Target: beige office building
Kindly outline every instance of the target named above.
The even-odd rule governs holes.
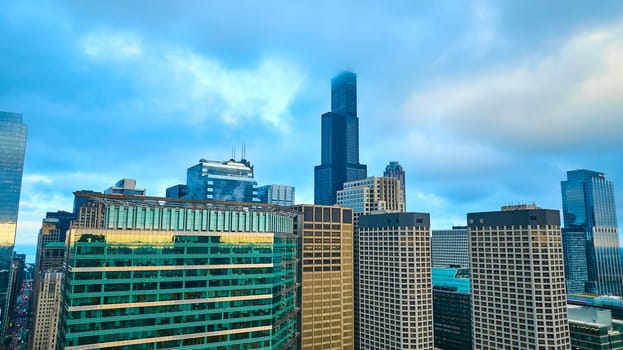
[[[433,312],[430,234],[430,214],[420,213],[390,213],[392,214],[366,215],[360,217],[359,236],[360,259],[359,264],[360,350],[397,350],[410,349],[433,350]]]
[[[542,209],[531,206],[504,206],[501,211],[474,213],[467,214],[470,245],[473,335],[473,349],[498,349],[521,350],[530,349],[551,350],[570,349],[569,327],[568,323],[559,211]]]
[[[353,209],[354,233],[353,243],[354,247],[353,257],[354,265],[354,282],[355,292],[354,296],[355,314],[355,348],[359,350],[359,328],[360,319],[359,312],[359,248],[359,237],[358,224],[360,215],[387,213],[405,212],[405,207],[404,194],[402,192],[400,179],[388,177],[368,177],[369,178],[344,183],[343,190],[337,191],[337,204],[344,207]]]
[[[361,215],[376,213],[405,212],[405,207],[404,194],[402,193],[400,180],[395,178],[385,177],[368,177],[368,178],[344,183],[343,190],[337,191],[337,204],[344,207],[353,209],[353,212],[356,218]]]
[[[36,308],[32,340],[34,350],[52,350],[56,349],[56,338],[58,326],[58,322],[60,318],[60,304],[61,288],[63,281],[63,272],[59,270],[45,270],[39,274],[36,286],[38,288],[35,308]]]
[[[299,253],[301,266],[299,280],[301,284],[301,296],[300,349],[305,350],[354,349],[353,262],[353,219],[352,210],[335,206],[301,205],[292,207],[300,213],[296,222],[296,229],[302,240]]]

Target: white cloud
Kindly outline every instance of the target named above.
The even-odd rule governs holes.
[[[424,125],[434,128],[453,130],[454,134],[523,148],[557,148],[575,144],[580,140],[593,140],[596,145],[620,142],[619,134],[623,127],[621,112],[623,107],[623,59],[623,25],[576,35],[562,44],[559,49],[544,55],[535,55],[514,65],[443,81],[427,89],[415,91],[404,106],[405,121],[414,127]]]
[[[80,39],[80,44],[84,54],[94,59],[104,59],[120,60],[140,56],[143,51],[141,40],[135,35],[131,33],[127,33],[107,31],[95,31],[85,35]]]
[[[179,99],[178,101],[164,100],[175,105],[183,102],[183,108],[188,110],[194,122],[203,122],[212,115],[218,115],[223,122],[230,125],[237,125],[243,121],[258,118],[262,121],[282,131],[287,131],[287,125],[283,120],[288,117],[290,105],[302,87],[305,76],[296,66],[286,60],[278,58],[266,58],[260,61],[256,67],[249,69],[229,69],[225,67],[217,60],[191,53],[184,54],[171,54],[166,57],[167,62],[172,70],[174,79],[172,87],[178,91],[169,91],[171,98]]]
[[[23,180],[22,181],[24,186],[28,186],[27,185],[40,183],[47,184],[52,184],[53,182],[52,178],[50,176],[41,174],[27,174],[23,176]]]

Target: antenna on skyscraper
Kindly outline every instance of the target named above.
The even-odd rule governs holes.
[[[242,160],[246,159],[246,148],[245,144],[242,144]]]

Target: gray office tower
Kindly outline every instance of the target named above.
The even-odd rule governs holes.
[[[529,349],[550,350],[570,349],[570,343],[565,286],[559,211],[542,209],[532,206],[521,205],[502,207],[502,211],[473,213],[467,214],[470,245],[471,272],[473,349],[501,349],[524,350]]]
[[[22,115],[16,113],[0,112],[0,311],[1,319],[7,320],[8,313],[6,309],[7,303],[7,293],[11,286],[9,285],[16,231],[24,161],[27,131],[27,127],[23,122]],[[0,332],[5,332],[6,322],[0,326]]]
[[[388,177],[399,179],[400,181],[401,190],[403,194],[403,201],[406,205],[405,176],[405,172],[403,168],[398,161],[390,161],[386,167],[383,176]]]
[[[613,185],[611,181],[606,180],[604,173],[587,170],[567,171],[567,180],[561,182],[564,224],[563,237],[563,245],[565,257],[565,270],[568,293],[586,293],[623,296],[623,275]]]
[[[356,75],[351,72],[343,72],[332,79],[331,100],[331,111],[322,115],[321,122],[321,164],[315,167],[315,176],[314,203],[321,205],[332,205],[337,203],[336,192],[343,189],[343,183],[367,178],[367,166],[359,163],[359,143],[356,88]]]
[[[466,226],[453,226],[451,230],[433,230],[431,235],[432,257],[432,267],[456,267],[469,268],[470,264],[468,231]]]

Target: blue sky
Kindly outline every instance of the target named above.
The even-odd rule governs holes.
[[[157,1],[74,1],[66,2],[4,1],[0,9],[0,110],[22,113],[29,128],[17,243],[33,243],[46,211],[71,210],[73,191],[81,189],[103,190],[121,178],[131,177],[151,195],[163,195],[166,187],[185,181],[186,168],[201,159],[229,159],[232,147],[245,144],[259,184],[279,183],[295,185],[298,202],[313,202],[313,166],[320,163],[320,115],[330,109],[330,78],[345,68],[358,74],[361,162],[368,165],[369,175],[381,175],[387,162],[398,159],[407,172],[407,210],[430,212],[433,229],[464,224],[466,212],[496,210],[503,204],[534,201],[542,207],[561,209],[560,183],[568,169],[587,168],[604,172],[615,184],[619,221],[623,219],[623,2],[617,1],[394,1],[390,2],[334,1],[287,2],[281,1]]]

